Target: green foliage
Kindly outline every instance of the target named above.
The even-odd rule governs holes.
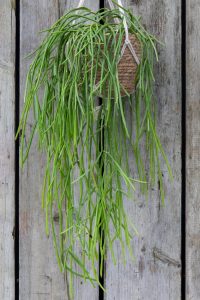
[[[153,97],[153,68],[154,60],[157,56],[154,37],[143,28],[138,18],[132,15],[130,11],[124,10],[130,33],[134,33],[140,41],[142,48],[142,57],[137,74],[137,87],[135,93],[126,97],[121,97],[117,69],[124,33],[123,23],[118,9],[93,12],[86,8],[82,8],[75,10],[71,10],[58,20],[47,32],[46,37],[35,53],[35,57],[30,67],[27,77],[24,109],[22,114],[18,132],[21,132],[21,162],[23,166],[28,156],[33,137],[37,132],[39,141],[39,148],[46,153],[46,166],[44,180],[42,202],[46,215],[46,234],[52,233],[58,262],[61,271],[65,271],[99,283],[98,272],[96,267],[101,253],[100,271],[102,272],[104,258],[109,250],[115,264],[116,259],[113,247],[115,240],[119,241],[125,259],[125,248],[131,249],[131,240],[135,230],[132,230],[124,208],[123,198],[128,197],[135,189],[135,182],[140,182],[142,191],[147,191],[149,184],[154,184],[157,176],[160,182],[162,203],[164,199],[164,194],[160,164],[160,155],[164,158],[171,176],[171,171],[156,131],[155,101]],[[27,124],[30,111],[34,112],[34,125],[27,145],[25,139]],[[130,175],[131,158],[135,161],[138,171],[138,179],[134,180]],[[55,209],[59,212],[59,229],[58,231],[52,214]],[[97,95],[103,95],[102,104],[97,108]],[[101,72],[100,80],[97,84],[97,75],[99,68]],[[114,18],[119,18],[119,24],[113,24]],[[80,248],[80,254],[74,250],[77,244]],[[144,168],[147,162],[149,172]],[[132,125],[130,129],[130,115]],[[90,271],[87,267],[89,261]],[[146,145],[144,150],[144,139]]]

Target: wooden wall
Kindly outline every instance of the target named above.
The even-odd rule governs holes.
[[[158,101],[158,131],[172,166],[175,181],[170,183],[166,168],[163,166],[163,175],[166,194],[166,207],[160,206],[159,191],[158,187],[151,191],[148,204],[143,198],[138,203],[124,200],[130,218],[134,221],[140,234],[132,243],[136,262],[129,261],[125,267],[121,261],[117,244],[115,250],[119,258],[117,265],[113,266],[109,254],[105,264],[104,281],[107,292],[102,296],[98,287],[94,288],[76,278],[74,300],[100,299],[113,300],[200,300],[200,186],[199,182],[200,172],[200,58],[199,50],[200,42],[200,6],[197,0],[184,1],[178,0],[124,0],[123,3],[137,15],[141,15],[145,26],[166,45],[158,47],[160,60],[156,67],[156,78],[155,91]],[[18,169],[18,150],[14,138],[16,121],[23,105],[23,94],[26,74],[30,61],[24,57],[36,48],[43,36],[37,32],[51,24],[68,9],[76,6],[79,1],[67,0],[0,0],[0,299],[5,300],[19,299],[24,300],[69,300],[68,284],[67,277],[60,274],[55,257],[51,239],[46,237],[44,230],[44,217],[41,207],[40,195],[44,164],[44,157],[36,151],[37,140],[35,140],[27,163],[23,171]],[[98,0],[87,0],[85,4],[96,11],[100,4]],[[33,126],[30,120],[29,127]]]

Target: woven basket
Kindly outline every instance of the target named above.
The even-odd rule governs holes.
[[[128,46],[127,46],[121,59],[118,65],[118,76],[121,87],[121,96],[126,96],[126,93],[131,94],[134,92],[136,85],[136,77],[138,66]],[[141,60],[142,50],[140,42],[137,37],[133,34],[129,34],[129,39],[132,45],[139,60],[140,61]],[[101,71],[100,73],[100,69],[97,73],[97,84],[99,83],[100,77]],[[125,40],[125,35],[122,40],[122,47],[123,47]]]

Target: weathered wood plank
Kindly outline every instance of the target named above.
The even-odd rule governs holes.
[[[199,51],[200,41],[200,21],[199,23],[200,10],[199,1],[196,0],[186,1],[187,5],[187,30],[186,39],[187,43],[186,50],[186,78],[187,82],[186,103],[186,149],[186,299],[200,299],[200,284],[199,286],[200,278],[200,200],[199,202],[200,188],[199,180],[200,174],[200,87],[199,83],[200,77],[200,55]]]
[[[128,215],[139,231],[139,237],[135,237],[132,245],[135,256],[135,262],[128,261],[127,265],[124,266],[121,258],[121,254],[118,246],[116,246],[116,250],[118,261],[117,266],[113,266],[109,254],[106,264],[106,289],[105,300],[112,300],[116,299],[125,300],[129,299],[152,300],[159,299],[166,300],[176,300],[181,299],[181,271],[180,264],[181,242],[181,72],[181,0],[175,0],[161,1],[159,0],[152,0],[148,1],[126,1],[126,5],[132,5],[133,12],[142,16],[143,21],[147,29],[158,36],[159,39],[165,43],[165,47],[159,49],[160,62],[156,66],[156,82],[155,91],[158,101],[158,132],[172,167],[174,178],[174,182],[170,183],[165,166],[162,167],[163,171],[163,176],[166,193],[166,206],[161,208],[158,187],[150,192],[148,204],[138,191],[137,195],[133,195],[133,199],[139,198],[141,201],[128,201],[124,200]],[[132,168],[134,171],[134,163],[131,161]]]
[[[77,277],[74,283],[74,299],[80,300],[78,299],[88,299],[88,298],[96,300],[98,299],[99,291],[98,287],[94,288],[92,287],[90,282],[86,282],[82,279],[78,278]],[[72,0],[68,1],[60,1],[60,14],[62,15],[66,9],[72,9],[78,6],[79,0]],[[94,10],[95,12],[99,7],[99,1],[87,0],[84,2],[84,6],[89,7],[89,8]],[[74,186],[76,198],[75,205],[79,206],[78,205],[80,195],[79,194],[79,186],[80,185],[76,184]],[[76,252],[77,256],[81,256],[82,252],[80,247],[77,242],[76,248]],[[77,169],[77,172],[76,177],[80,176],[79,175],[79,171]],[[90,271],[90,265],[88,262],[88,271]],[[80,271],[76,266],[77,270],[75,271],[80,272]],[[98,266],[97,264],[97,268],[98,270]]]
[[[41,210],[41,187],[43,179],[44,163],[44,157],[37,152],[37,141],[34,141],[28,161],[20,177],[20,300],[31,299],[29,300],[45,299],[62,300],[69,299],[68,292],[68,284],[60,272],[56,261],[51,238],[48,239],[45,235],[44,216]],[[36,48],[41,38],[38,33],[41,29],[46,28],[56,20],[59,16],[63,14],[64,10],[75,6],[79,1],[71,1],[23,0],[21,3],[21,92],[21,102],[23,106],[23,93],[26,73],[30,61],[24,60],[25,56]],[[90,284],[86,284],[77,278],[74,283],[75,294],[74,299],[85,299],[89,298],[94,299],[98,299],[98,289],[94,289]],[[95,5],[91,0],[86,2],[86,5],[97,9],[97,1]]]
[[[14,239],[13,235],[15,214],[14,210],[15,204],[15,172],[14,168],[15,154],[14,132],[15,128],[15,82],[14,78],[15,64],[15,8],[12,6],[11,1],[0,0],[0,299],[14,299],[15,295],[14,254]]]
[[[44,225],[44,215],[41,210],[41,186],[43,181],[42,174],[43,176],[44,161],[41,155],[37,154],[37,141],[34,141],[30,155],[26,165],[21,173],[20,180],[20,212],[19,217],[20,227],[19,236],[20,258],[20,299],[67,299],[67,291],[64,280],[57,267],[51,240],[45,236]],[[20,9],[21,39],[20,43],[21,53],[20,71],[21,79],[20,95],[22,107],[23,105],[23,97],[25,78],[30,61],[23,58],[28,54],[34,50],[37,46],[41,37],[38,32],[55,21],[58,16],[58,7],[56,1],[21,1]],[[29,125],[31,128],[31,121]]]

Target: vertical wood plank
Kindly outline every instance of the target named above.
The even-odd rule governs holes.
[[[78,300],[81,299],[86,300],[89,298],[93,300],[98,300],[99,298],[99,291],[98,287],[94,288],[92,287],[90,282],[86,282],[81,278],[77,278],[74,282],[74,299]],[[61,15],[67,10],[75,8],[78,6],[79,0],[60,0],[60,15]],[[98,10],[99,6],[99,1],[87,0],[85,0],[84,5],[85,6],[95,11]],[[79,185],[74,185],[75,189],[74,191],[76,196],[75,203],[75,205],[78,205],[79,197]],[[77,242],[76,249],[76,254],[78,257],[82,255],[82,251]],[[88,271],[90,271],[90,265],[88,262]],[[76,175],[78,178],[79,174],[78,169]],[[81,270],[77,269],[75,270],[78,272]],[[98,270],[98,266],[97,264],[97,268]]]
[[[14,224],[15,214],[14,210],[15,204],[15,171],[14,167],[15,163],[15,145],[14,141],[15,119],[15,82],[14,78],[15,64],[15,12],[14,1],[0,0],[0,299],[9,299],[14,300],[15,294],[15,283],[14,260]]]
[[[187,82],[186,103],[186,299],[200,299],[200,287],[199,283],[200,279],[200,200],[199,202],[200,188],[199,180],[200,174],[200,87],[199,83],[200,77],[200,55],[199,51],[200,41],[200,21],[199,23],[200,10],[199,1],[195,0],[186,1],[187,8],[186,9],[187,21],[186,42],[187,40],[186,51],[186,78]]]
[[[56,260],[51,237],[48,239],[45,234],[44,215],[41,209],[41,187],[43,180],[44,162],[44,158],[37,150],[37,141],[35,140],[32,146],[28,161],[24,169],[21,173],[20,180],[20,299],[25,300],[29,299],[34,300],[40,299],[45,300],[60,300],[69,299],[68,284],[64,276],[60,272]],[[40,30],[46,28],[54,22],[57,18],[63,14],[65,10],[76,6],[79,1],[30,0],[22,0],[21,3],[21,105],[23,105],[23,95],[25,79],[28,67],[30,61],[24,59],[25,56],[36,48],[41,38],[41,34],[37,34]],[[98,289],[94,289],[91,285],[80,280],[76,279],[74,283],[75,294],[74,299],[88,299],[89,297],[94,300],[98,298]],[[98,7],[98,1],[94,2],[89,0],[85,4],[94,9]],[[31,121],[28,126],[32,126]]]
[[[51,239],[45,236],[44,215],[41,210],[41,187],[43,179],[44,158],[37,152],[37,142],[35,139],[28,160],[21,174],[20,179],[20,210],[19,219],[20,227],[19,236],[20,258],[20,300],[31,299],[67,299],[67,291],[64,279],[57,268],[54,251],[52,245]],[[37,47],[42,37],[38,32],[52,24],[58,16],[58,6],[56,1],[48,1],[44,0],[40,1],[32,1],[22,0],[20,7],[20,62],[20,69],[21,83],[20,92],[21,106],[23,106],[23,101],[24,85],[28,67],[30,61],[24,58]],[[31,119],[28,126],[32,126]]]
[[[181,72],[181,0],[169,0],[165,1],[155,0],[147,1],[126,1],[126,5],[132,8],[133,13],[140,15],[147,29],[156,35],[159,39],[165,43],[165,47],[159,47],[159,54],[160,60],[156,67],[155,74],[156,78],[155,89],[158,105],[158,132],[172,168],[175,182],[171,183],[167,173],[166,166],[163,165],[163,173],[164,185],[166,193],[166,204],[163,208],[160,203],[159,191],[157,185],[150,193],[148,203],[141,195],[139,191],[133,196],[133,201],[124,199],[125,206],[129,217],[135,225],[139,232],[139,236],[134,238],[132,245],[135,256],[135,263],[128,259],[127,266],[122,263],[120,248],[116,245],[116,251],[118,262],[114,267],[109,254],[106,264],[106,286],[107,292],[105,295],[105,300],[125,300],[129,299],[152,300],[176,300],[181,299],[181,265],[180,261],[181,247]],[[131,162],[133,173],[134,171],[134,162]],[[139,202],[134,200],[140,198]]]

